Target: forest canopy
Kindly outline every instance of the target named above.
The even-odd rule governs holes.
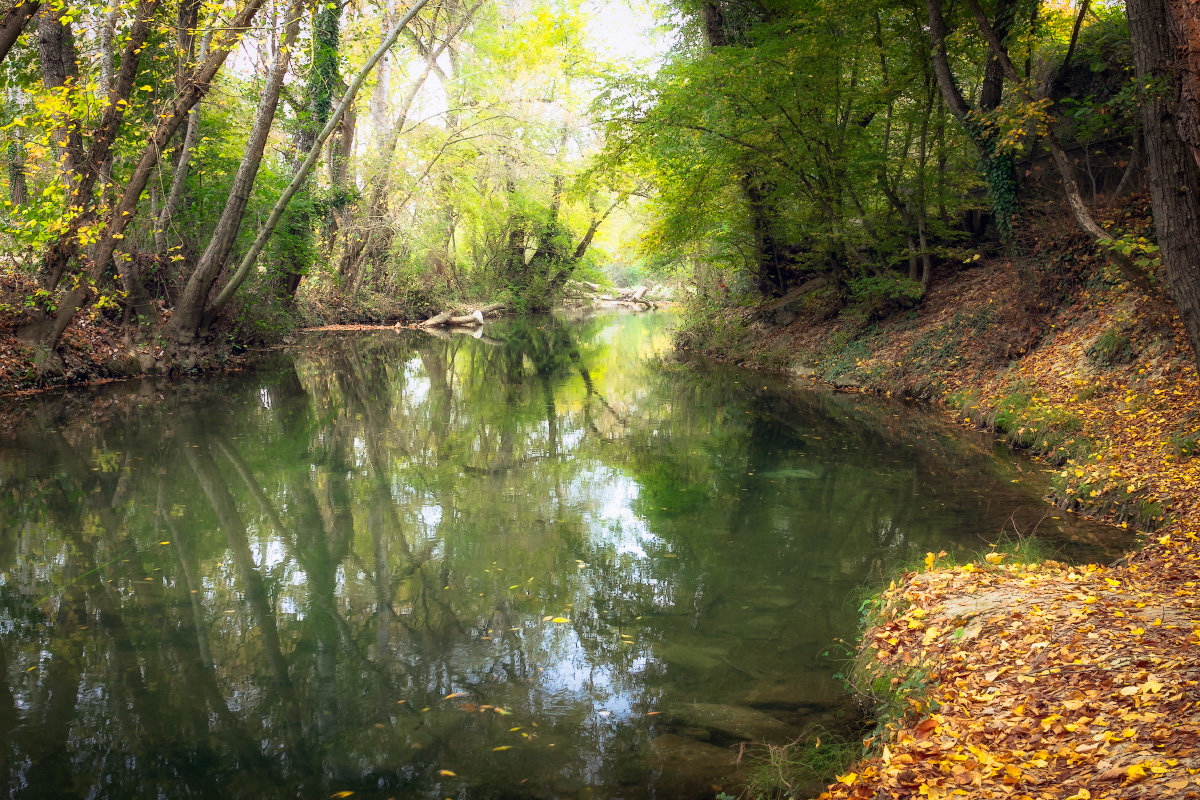
[[[1019,257],[1029,249],[1022,220],[1049,204],[1064,204],[1114,270],[1138,292],[1163,295],[1151,274],[1162,246],[1163,272],[1194,342],[1200,339],[1200,281],[1196,265],[1197,94],[1176,61],[1189,55],[1176,7],[1135,0],[1129,9],[1087,1],[1068,7],[1031,0],[705,0],[677,0],[652,8],[665,49],[650,60],[615,54],[601,42],[630,32],[630,6],[567,0],[364,2],[147,0],[119,3],[22,0],[5,11],[0,39],[4,150],[2,254],[6,271],[25,279],[23,336],[51,352],[80,309],[122,320],[142,340],[155,336],[182,352],[220,337],[266,340],[296,324],[298,298],[317,318],[380,317],[382,307],[420,316],[457,301],[496,300],[518,311],[550,308],[573,280],[672,280],[708,297],[775,296],[819,289],[835,309],[856,302],[876,317],[920,303],[932,279],[988,254]],[[1159,243],[1106,230],[1092,210],[1149,187],[1159,219]],[[1183,198],[1155,190],[1184,182]]]

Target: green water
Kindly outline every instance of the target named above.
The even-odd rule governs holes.
[[[856,397],[790,391],[768,377],[670,358],[671,316],[645,315],[491,324],[483,340],[402,332],[314,337],[245,371],[196,380],[128,384],[35,399],[0,437],[0,764],[7,797],[326,798],[344,791],[362,798],[713,797],[715,784],[729,788],[740,743],[788,740],[811,724],[834,730],[853,724],[848,699],[833,676],[842,665],[821,654],[856,633],[856,591],[899,561],[919,560],[930,549],[969,554],[1005,530],[1037,530],[1074,557],[1104,557],[1120,548],[1105,529],[1053,517],[1037,470],[918,409]]]

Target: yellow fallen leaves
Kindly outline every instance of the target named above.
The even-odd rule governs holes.
[[[1200,768],[1200,650],[1191,644],[1197,628],[1172,621],[1195,619],[1200,597],[1200,538],[1181,551],[1174,548],[1182,538],[1173,536],[1159,551],[1146,551],[1120,567],[1041,565],[1012,565],[970,573],[957,566],[905,577],[882,597],[882,621],[863,638],[871,653],[858,663],[897,687],[917,670],[930,681],[926,697],[909,697],[914,708],[927,710],[936,699],[936,713],[896,723],[881,736],[881,753],[839,777],[826,793],[834,800],[926,797],[1100,799],[1176,797]],[[973,638],[955,634],[971,627]]]

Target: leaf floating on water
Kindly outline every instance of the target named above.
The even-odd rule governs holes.
[[[568,623],[570,620],[564,617],[553,617],[552,622],[561,624],[562,623]]]
[[[438,772],[439,776],[448,777],[457,777],[456,773],[449,770],[443,769]]]
[[[462,691],[457,691],[459,692],[454,692],[445,696],[443,699],[446,700],[452,699],[458,697],[466,696],[469,693]]]
[[[491,749],[495,752],[505,751],[511,749],[511,745],[504,745],[502,746],[498,746]]]
[[[334,798],[345,798],[351,796],[355,792],[347,790],[343,790],[330,795],[331,800]]]

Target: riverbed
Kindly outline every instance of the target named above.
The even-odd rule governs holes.
[[[1041,501],[1046,481],[1039,468],[920,408],[873,398],[794,389],[778,379],[672,355],[670,314],[615,314],[574,320],[551,317],[488,324],[486,337],[440,339],[414,330],[314,336],[241,372],[173,382],[132,382],[29,400],[26,423],[0,437],[0,763],[9,794],[19,797],[272,797],[539,798],[710,798],[733,783],[743,745],[786,742],[811,729],[852,734],[856,711],[839,681],[865,588],[930,551],[966,559],[1000,539],[1035,533],[1066,559],[1105,560],[1127,545],[1112,529],[1063,516]]]

